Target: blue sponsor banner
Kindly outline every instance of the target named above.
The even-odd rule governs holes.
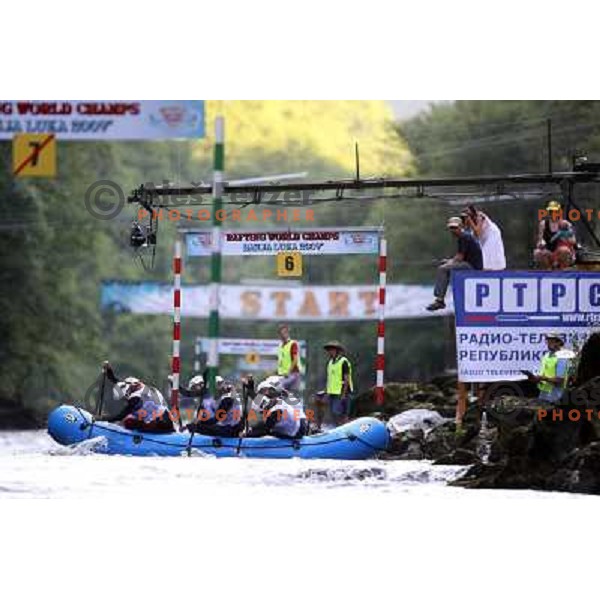
[[[204,100],[135,100],[131,101],[111,100],[92,100],[50,101],[37,100],[23,101],[0,101],[0,139],[12,139],[15,134],[55,134],[59,140],[151,140],[189,138],[197,139],[205,136],[205,111]]]
[[[502,271],[454,271],[452,275],[453,292],[456,321],[456,333],[459,380],[467,382],[523,379],[522,369],[536,371],[546,348],[545,335],[550,332],[562,333],[568,349],[581,345],[593,329],[600,326],[600,273],[565,271],[558,272]]]

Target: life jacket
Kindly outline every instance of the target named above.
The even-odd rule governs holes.
[[[232,408],[224,415],[220,411],[220,402],[216,402],[211,396],[208,396],[203,399],[201,408],[198,414],[200,422],[203,422],[214,419],[216,420],[216,425],[223,426],[232,426],[237,424],[241,421],[242,413],[241,403],[238,397],[234,397],[234,402]]]
[[[548,352],[542,357],[540,375],[553,378],[557,376],[557,367],[560,361],[565,362],[566,364],[565,374],[561,388],[565,389],[568,384],[570,369],[570,364],[576,354],[572,351],[567,349],[562,349],[552,354]],[[541,392],[550,393],[556,386],[549,382],[543,381],[538,383],[538,388]]]
[[[277,374],[285,376],[288,375],[292,366],[292,360],[291,349],[293,344],[296,344],[298,354],[297,359],[298,371],[302,374],[303,370],[299,354],[299,344],[294,340],[290,339],[285,344],[281,344],[278,349],[278,361]]]
[[[349,360],[346,356],[339,356],[329,360],[327,364],[327,383],[326,392],[329,394],[338,395],[342,393],[343,381],[342,368],[344,363],[348,364],[349,371],[348,384],[348,388],[351,393],[353,391],[352,366]]]
[[[223,416],[223,409],[216,408],[215,412],[216,424],[220,426],[234,426],[241,422],[242,414],[242,408],[240,398],[234,395],[233,400],[233,404],[230,410],[227,411],[225,416]]]
[[[274,435],[282,435],[290,437],[295,437],[300,428],[302,419],[306,419],[306,416],[302,407],[289,405],[284,401],[279,401],[270,411],[282,411],[281,418],[277,420],[270,433]]]
[[[162,397],[157,396],[153,391],[155,389],[145,386],[140,390],[135,392],[128,398],[128,402],[133,403],[135,400],[135,409],[130,413],[130,417],[142,422],[148,424],[156,420],[162,419],[168,411],[164,404],[161,401]]]
[[[199,417],[201,421],[206,421],[215,418],[217,408],[217,404],[212,396],[205,396],[202,400],[200,410],[198,411]]]

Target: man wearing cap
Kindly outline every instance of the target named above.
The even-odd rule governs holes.
[[[459,217],[451,217],[447,223],[447,229],[457,238],[458,248],[457,252],[452,258],[444,260],[438,268],[434,290],[435,301],[428,306],[426,310],[433,311],[445,308],[445,297],[450,280],[451,271],[455,269],[470,269],[483,270],[483,260],[481,248],[475,237],[464,228],[463,220]]]
[[[327,374],[326,393],[331,412],[336,425],[344,423],[348,420],[350,409],[351,394],[354,390],[352,376],[352,366],[349,360],[345,355],[344,349],[339,341],[331,341],[323,346],[329,357],[327,364]]]
[[[289,329],[288,324],[282,323],[278,328],[281,341],[278,352],[277,375],[281,377],[281,386],[288,391],[297,392],[300,387],[301,367],[298,342],[290,338]]]
[[[555,200],[551,200],[546,207],[546,214],[539,222],[538,231],[537,246],[534,252],[534,263],[537,268],[550,270],[554,268],[562,269],[571,266],[575,263],[575,253],[576,241],[573,234],[573,244],[559,244],[561,227],[569,227],[572,233],[572,224],[562,218],[562,209],[560,203]]]
[[[539,394],[538,398],[545,401],[555,403],[559,402],[566,387],[570,360],[575,356],[571,350],[563,349],[564,343],[563,337],[558,333],[553,332],[546,334],[546,340],[548,351],[543,356],[541,362],[539,375],[528,374],[528,378],[538,384]]]

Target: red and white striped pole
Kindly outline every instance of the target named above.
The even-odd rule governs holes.
[[[385,238],[380,239],[380,248],[378,265],[379,271],[379,290],[378,297],[379,301],[378,312],[377,345],[376,372],[376,392],[375,396],[377,405],[382,405],[384,400],[384,390],[385,346],[385,304],[386,286],[387,264],[387,243]]]
[[[173,304],[173,345],[172,356],[171,409],[177,416],[180,426],[182,426],[181,416],[179,408],[180,366],[181,364],[180,358],[181,322],[181,272],[182,268],[181,251],[181,243],[179,239],[175,243],[173,262],[174,281]]]

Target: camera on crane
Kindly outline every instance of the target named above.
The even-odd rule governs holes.
[[[132,225],[130,235],[130,245],[134,248],[141,248],[156,245],[156,232],[152,230],[150,226],[143,226],[135,221]]]

